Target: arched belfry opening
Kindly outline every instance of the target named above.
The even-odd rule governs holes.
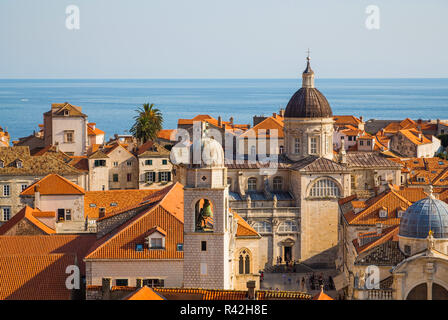
[[[195,227],[195,231],[209,232],[213,231],[213,207],[212,202],[205,198],[197,201],[195,205],[195,220],[196,222]]]

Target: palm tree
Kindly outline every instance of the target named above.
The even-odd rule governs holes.
[[[162,128],[163,121],[163,117],[161,111],[153,106],[154,104],[145,103],[135,111],[139,114],[134,117],[135,121],[130,131],[135,138],[142,144],[150,140],[156,140],[158,133]]]

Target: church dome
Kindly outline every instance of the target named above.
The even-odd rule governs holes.
[[[291,98],[286,108],[285,113],[285,118],[327,118],[332,117],[332,110],[326,98],[319,90],[314,87],[314,72],[311,68],[310,63],[310,58],[308,55],[307,60],[307,66],[302,75],[302,86]]]
[[[316,88],[300,88],[291,98],[286,108],[285,113],[285,118],[327,118],[332,117],[332,111],[328,102],[324,95]]]
[[[399,230],[399,235],[405,237],[425,239],[428,236],[430,229],[433,233],[434,238],[448,238],[448,204],[440,200],[436,199],[431,194],[430,196],[414,203],[408,208],[401,219]]]

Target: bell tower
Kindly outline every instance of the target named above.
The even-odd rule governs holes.
[[[232,289],[231,268],[232,261],[230,253],[235,226],[232,222],[234,220],[229,210],[229,204],[227,178],[227,169],[224,163],[224,153],[221,145],[215,139],[202,136],[202,140],[194,142],[190,149],[190,163],[181,165],[179,172],[183,175],[184,191],[184,287],[199,288]],[[201,152],[200,163],[193,163],[193,159],[198,159],[197,152]]]

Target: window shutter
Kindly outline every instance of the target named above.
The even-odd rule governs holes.
[[[162,175],[162,174],[160,171],[158,174],[158,180],[160,183]]]
[[[168,180],[166,181],[171,181],[171,172],[168,172]]]

